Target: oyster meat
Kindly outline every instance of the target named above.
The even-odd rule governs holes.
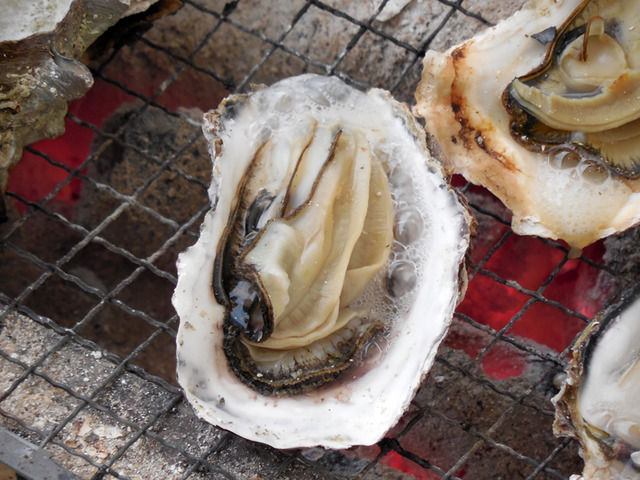
[[[209,193],[212,207],[202,224],[199,241],[178,257],[178,283],[172,300],[181,320],[177,339],[178,379],[199,417],[245,437],[281,448],[316,446],[339,448],[376,442],[399,418],[431,364],[465,286],[464,259],[470,235],[470,215],[454,190],[450,188],[439,164],[429,156],[420,127],[405,106],[393,100],[388,93],[375,89],[365,94],[334,78],[308,74],[287,79],[247,95],[235,95],[224,100],[217,110],[206,114],[203,128],[213,160],[213,175]]]
[[[581,335],[575,344],[567,380],[560,392],[554,399],[556,409],[555,434],[577,438],[581,445],[581,454],[585,462],[584,471],[581,478],[585,480],[628,480],[640,478],[640,409],[638,403],[640,396],[640,304],[639,288],[634,289],[614,305],[597,315]]]
[[[426,52],[421,83],[416,92],[416,112],[425,118],[427,131],[433,135],[451,169],[462,174],[471,181],[485,186],[513,211],[513,228],[517,233],[564,239],[577,251],[598,239],[628,228],[640,222],[640,3],[634,0],[531,0],[523,9],[496,26],[444,53]]]

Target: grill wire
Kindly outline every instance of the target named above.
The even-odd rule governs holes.
[[[70,109],[65,136],[71,145],[79,131],[94,136],[90,154],[75,163],[36,144],[26,150],[42,167],[57,171],[61,180],[43,197],[35,199],[9,188],[6,199],[21,211],[0,228],[1,279],[0,308],[0,425],[48,451],[57,463],[82,478],[348,479],[401,478],[481,479],[486,478],[566,479],[582,467],[574,441],[552,436],[554,382],[566,366],[572,336],[555,350],[510,333],[518,321],[553,310],[572,324],[583,326],[592,315],[576,307],[576,299],[586,294],[578,289],[561,298],[546,293],[570,267],[590,271],[599,286],[617,285],[614,272],[589,252],[570,260],[566,246],[552,241],[519,237],[511,232],[509,214],[489,193],[461,181],[457,182],[478,220],[478,237],[470,258],[470,291],[477,285],[491,285],[486,294],[520,299],[499,327],[475,317],[483,309],[469,300],[458,312],[434,366],[400,423],[377,445],[341,451],[314,449],[283,451],[252,443],[197,420],[175,382],[174,344],[178,319],[168,302],[177,278],[174,265],[177,253],[194,242],[207,208],[208,157],[194,110],[177,105],[191,94],[202,110],[211,109],[227,93],[248,91],[253,83],[272,83],[282,77],[310,71],[336,76],[359,88],[384,87],[401,100],[410,102],[421,71],[421,59],[428,48],[445,49],[518,9],[523,2],[413,0],[396,18],[384,23],[375,19],[390,1],[359,2],[306,0],[283,2],[188,0],[176,15],[159,20],[150,30],[132,34],[90,65],[103,97],[124,98],[128,106],[101,125],[89,111]],[[506,271],[494,259],[514,245],[535,249],[554,259],[553,269],[529,282],[518,276],[526,266],[511,258],[512,270]],[[500,379],[485,372],[488,361],[504,350],[503,368],[523,360],[529,373]],[[73,209],[66,208],[58,197],[81,182],[82,187]],[[224,64],[223,53],[236,42],[237,64]],[[616,288],[603,288],[606,293],[591,302],[599,307],[611,300]],[[458,339],[476,342],[473,355],[461,352]],[[196,39],[180,41],[178,27]],[[332,40],[317,45],[319,30]],[[187,12],[195,23],[183,23]]]

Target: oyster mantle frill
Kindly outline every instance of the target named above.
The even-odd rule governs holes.
[[[249,439],[285,448],[321,445],[336,448],[375,443],[398,420],[430,366],[464,287],[464,256],[469,243],[470,214],[450,187],[439,164],[428,155],[421,129],[405,107],[380,89],[363,93],[334,78],[308,74],[287,79],[251,94],[230,96],[214,111],[205,114],[204,130],[213,160],[213,175],[209,192],[212,208],[205,217],[198,242],[178,257],[178,283],[172,300],[181,320],[178,335],[178,378],[197,414],[206,420]]]

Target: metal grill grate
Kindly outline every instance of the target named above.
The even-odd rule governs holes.
[[[426,48],[445,49],[517,10],[524,1],[412,0],[396,16],[386,18],[395,1],[295,0],[288,2],[186,0],[178,14],[158,20],[149,30],[128,33],[91,65],[97,83],[87,96],[71,105],[64,137],[30,146],[13,174],[7,196],[14,209],[0,231],[0,424],[45,451],[60,465],[81,478],[370,479],[382,478],[463,479],[565,479],[582,468],[574,442],[552,436],[554,381],[565,366],[570,342],[585,322],[621,288],[623,273],[607,263],[602,242],[586,250],[579,259],[570,259],[564,244],[512,234],[508,212],[488,192],[456,179],[478,219],[478,235],[471,253],[470,286],[433,368],[401,422],[377,445],[341,451],[314,449],[283,451],[252,443],[197,420],[176,386],[174,344],[178,320],[170,305],[177,253],[193,243],[208,204],[209,160],[195,109],[210,110],[228,93],[248,90],[252,83],[271,83],[283,77],[309,71],[338,76],[358,88],[388,88],[398,99],[411,102]]]

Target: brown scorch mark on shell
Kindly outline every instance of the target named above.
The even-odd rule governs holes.
[[[458,77],[465,78],[465,72],[468,67],[463,63],[466,57],[465,50],[465,44],[452,51],[452,61],[455,74],[451,87],[451,109],[454,114],[456,121],[460,124],[460,128],[455,137],[451,137],[453,144],[460,140],[466,149],[479,148],[502,164],[507,169],[514,172],[519,170],[515,164],[508,157],[493,149],[489,140],[490,136],[483,133],[487,130],[494,130],[493,125],[482,127],[472,124],[468,110],[469,108],[465,88],[459,86],[456,80]],[[489,121],[485,119],[485,123]]]

